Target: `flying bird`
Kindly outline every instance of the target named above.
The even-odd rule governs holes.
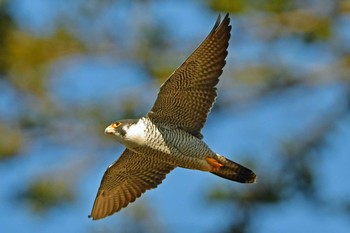
[[[119,211],[140,196],[147,190],[155,188],[161,183],[168,173],[177,167],[205,171],[230,180],[243,183],[255,183],[256,177],[253,171],[211,150],[203,140],[202,129],[206,121],[217,95],[216,86],[225,64],[231,29],[229,15],[227,14],[221,22],[220,14],[210,33],[194,52],[189,56],[181,66],[176,69],[162,85],[152,109],[144,116],[138,119],[129,119],[116,121],[105,129],[105,133],[114,136],[116,140],[126,147],[120,158],[108,167],[104,174],[90,215],[93,220],[101,219]]]

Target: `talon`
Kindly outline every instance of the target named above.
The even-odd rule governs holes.
[[[207,157],[206,160],[208,163],[209,164],[212,166],[212,170],[209,172],[213,172],[215,171],[221,167],[225,166],[224,165],[220,163],[215,159],[213,158]]]

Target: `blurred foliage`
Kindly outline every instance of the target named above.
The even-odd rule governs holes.
[[[299,34],[303,37],[306,42],[311,42],[315,40],[326,39],[330,38],[332,31],[330,18],[320,15],[308,10],[294,10],[296,11],[291,11],[284,13],[279,14],[267,21],[267,25],[272,23],[272,25],[276,24],[280,25],[281,29],[282,30],[286,28],[288,29],[289,33],[295,34]]]
[[[139,17],[128,19],[121,23],[116,21],[112,28],[96,23],[113,4],[126,4],[131,16],[137,5],[145,8],[145,4],[158,4],[154,1],[119,1],[101,0],[75,2],[79,7],[69,9],[74,17],[67,17],[68,13],[60,12],[51,34],[40,35],[21,27],[9,6],[10,1],[0,0],[0,79],[10,84],[16,91],[16,95],[20,101],[18,118],[14,118],[9,125],[0,114],[0,162],[5,163],[28,147],[31,141],[22,139],[29,132],[31,137],[46,140],[51,137],[64,138],[74,145],[80,142],[79,147],[86,147],[90,142],[84,138],[93,135],[103,135],[100,130],[112,121],[112,102],[64,108],[60,102],[52,100],[49,85],[52,69],[57,63],[70,57],[79,56],[99,55],[111,51],[99,50],[101,41],[87,40],[95,34],[107,32],[97,30],[88,35],[80,36],[76,29],[90,25],[91,29],[103,27],[118,32],[117,38],[122,38],[130,43],[127,47],[117,39],[111,41],[116,44],[116,57],[123,59],[130,59],[133,64],[141,65],[142,71],[160,83],[164,81],[175,68],[174,56],[180,54],[177,48],[171,46],[170,31],[165,23],[152,20],[138,24],[132,23],[122,30],[117,27],[129,20],[143,20]],[[242,34],[264,44],[264,50],[256,61],[242,65],[228,71],[228,76],[232,77],[238,84],[255,90],[256,99],[269,92],[307,83],[319,83],[321,74],[329,74],[331,81],[341,81],[348,86],[350,79],[350,59],[349,42],[337,37],[335,27],[339,19],[350,12],[350,0],[332,1],[322,5],[319,1],[277,0],[208,0],[208,8],[214,11],[227,12],[239,19],[235,26],[242,32],[232,36],[235,41]],[[238,214],[227,208],[227,212],[235,215],[226,232],[248,232],[257,207],[275,206],[299,195],[312,202],[319,202],[315,188],[316,176],[313,166],[315,159],[313,152],[323,145],[323,140],[337,119],[335,118],[326,123],[318,122],[321,130],[305,129],[316,133],[303,140],[297,139],[281,143],[282,153],[273,166],[275,170],[266,167],[266,174],[259,174],[258,184],[243,188],[217,187],[208,193],[208,200],[214,204],[222,202],[234,205],[240,210]],[[56,178],[37,178],[19,195],[20,199],[30,204],[35,212],[42,213],[57,206],[75,201],[76,190],[72,189],[72,179]],[[279,63],[279,58],[271,48],[272,43],[291,38],[302,42],[304,46],[320,45],[328,51],[335,59],[312,72],[300,75],[293,64]],[[150,206],[137,206],[125,222],[125,226],[135,225],[134,232],[162,232],[166,230],[159,226],[159,221]],[[111,100],[119,103],[118,118],[132,118],[139,115],[138,93],[127,93],[126,100]],[[78,169],[71,164],[64,164],[73,171]],[[342,208],[349,210],[350,203],[343,203]],[[89,163],[94,164],[100,155],[98,154]],[[64,119],[69,123],[62,126]],[[58,72],[58,80],[62,74]],[[19,104],[15,102],[9,107]],[[80,127],[76,135],[76,127]],[[326,207],[333,203],[325,203]]]
[[[160,220],[161,220],[160,216],[156,214],[154,210],[152,205],[148,205],[147,203],[143,202],[139,203],[135,203],[135,205],[129,207],[127,215],[128,217],[124,223],[123,224],[121,228],[124,229],[124,233],[145,233],[149,232],[160,233],[167,232],[167,229],[163,227]]]
[[[166,26],[160,23],[153,24],[155,25],[142,27],[141,29],[142,37],[137,43],[135,54],[135,58],[139,61],[144,65],[145,69],[150,75],[150,77],[155,78],[158,83],[163,83],[168,76],[173,72],[176,67],[171,66],[173,65],[169,61],[169,55],[165,52],[171,50],[171,45],[167,44],[169,43],[167,39],[169,37],[170,33]]]
[[[209,2],[209,6],[213,9],[217,10],[218,11],[227,11],[233,13],[241,13],[246,9],[246,5],[244,0],[210,0]]]
[[[51,178],[41,178],[28,185],[30,186],[18,196],[19,199],[24,200],[29,203],[34,211],[38,213],[42,213],[47,211],[54,207],[67,203],[74,201],[75,196],[73,192],[70,187],[69,180],[59,180]]]
[[[271,37],[278,37],[285,36],[285,34],[299,34],[308,42],[315,40],[326,39],[330,37],[332,32],[331,18],[331,14],[325,15],[311,9],[301,8],[308,4],[301,4],[297,1],[293,0],[249,0],[245,1],[237,0],[211,0],[209,4],[214,9],[219,11],[244,14],[253,11],[262,12],[266,13],[262,17],[258,19],[262,24],[262,28],[270,28],[275,32],[273,33],[269,32]],[[345,6],[340,8],[343,9],[347,7]]]
[[[333,121],[329,121],[321,125],[302,141],[298,138],[287,142],[281,143],[282,154],[276,160],[274,164],[274,169],[266,168],[266,172],[259,174],[257,183],[250,187],[243,189],[224,187],[217,187],[209,192],[207,197],[210,202],[218,202],[233,203],[239,209],[239,213],[235,213],[235,217],[228,229],[223,232],[250,232],[249,228],[253,220],[253,215],[258,209],[262,209],[287,202],[296,197],[302,197],[312,202],[317,203],[321,202],[316,191],[316,171],[313,165],[318,151],[323,145],[324,136],[331,130]],[[331,200],[327,203],[322,203],[323,208],[327,208],[333,205],[333,201]]]
[[[342,0],[344,1],[340,1],[339,6],[337,10],[341,13],[350,13],[350,0]]]
[[[245,0],[247,1],[241,0],[209,0],[209,4],[211,8],[216,10],[217,11],[223,11],[223,12],[227,11],[233,13],[244,13],[247,11],[257,10],[264,11],[272,13],[278,13],[286,11],[290,9],[294,2],[293,0]]]
[[[265,65],[247,65],[243,67],[238,69],[234,72],[232,72],[232,77],[237,81],[243,84],[253,87],[262,94],[273,90],[278,89],[284,88],[292,86],[298,82],[298,77],[292,76],[294,74],[289,72],[285,67],[281,66],[276,68],[270,65]]]
[[[5,125],[0,124],[0,162],[4,159],[9,158],[19,153],[23,146],[23,141],[22,136],[19,129],[17,129],[14,127],[10,128]]]
[[[169,64],[162,64],[162,62],[158,62],[157,65],[153,65],[150,69],[149,71],[152,76],[153,77],[157,80],[159,84],[162,84],[174,71],[177,67],[175,67]]]
[[[316,191],[317,175],[314,165],[317,158],[316,154],[324,145],[324,139],[332,130],[332,126],[337,121],[338,115],[326,122],[317,122],[318,129],[308,129],[306,134],[301,137],[281,144],[282,154],[275,160],[274,169],[265,168],[266,172],[258,174],[258,184],[247,188],[214,187],[208,194],[208,200],[214,203],[224,202],[227,207],[227,213],[231,213],[233,217],[229,227],[224,232],[246,233],[251,231],[255,213],[259,210],[279,205],[300,196],[312,203],[320,204],[323,208],[336,208],[332,200],[321,201]],[[349,51],[339,51],[338,48],[349,48],[346,41],[337,41],[336,47],[332,47],[332,40],[334,40],[334,26],[338,18],[343,14],[349,12],[349,1],[335,1],[324,5],[322,11],[316,1],[308,2],[289,0],[266,0],[258,1],[250,0],[246,1],[212,0],[208,3],[214,10],[225,11],[242,15],[247,13],[262,12],[257,19],[252,18],[247,25],[255,25],[246,31],[251,31],[257,36],[271,44],[275,41],[285,38],[300,38],[306,45],[322,41],[326,47],[331,49],[333,56],[339,57],[336,65],[329,64],[322,67],[322,71],[331,70],[329,74],[333,82],[337,78],[349,81],[350,76],[350,65],[348,61]],[[235,70],[232,74],[235,80],[243,84],[259,90],[261,94],[293,85],[299,85],[307,80],[307,77],[299,78],[290,66],[270,62],[275,54],[268,51],[262,55],[260,63],[252,65],[248,64]],[[309,75],[313,82],[323,82],[319,75]],[[236,208],[232,209],[232,203]]]
[[[21,90],[33,94],[38,97],[45,97],[45,89],[49,66],[53,61],[78,52],[82,50],[83,48],[82,44],[71,36],[68,32],[62,29],[57,29],[54,34],[48,37],[42,38],[23,31],[15,30],[9,30],[6,35],[4,42],[5,52],[0,54],[0,61],[6,61],[1,65],[7,73],[7,76],[13,84],[15,86]]]
[[[0,4],[0,43],[1,51],[2,51],[0,54],[0,76],[6,69],[5,65],[6,59],[6,57],[2,55],[1,54],[5,52],[6,52],[7,47],[5,45],[5,38],[7,34],[8,30],[9,30],[14,27],[13,21],[10,14],[8,13],[8,9],[6,3],[6,1],[1,1]]]

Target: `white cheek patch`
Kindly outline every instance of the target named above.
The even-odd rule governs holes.
[[[138,145],[144,145],[146,142],[146,128],[143,122],[139,121],[137,124],[131,125],[127,131],[125,138],[128,141]]]

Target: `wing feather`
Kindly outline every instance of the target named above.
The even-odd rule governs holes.
[[[143,194],[146,190],[154,188],[158,186],[170,171],[174,169],[174,166],[170,165],[136,153],[126,148],[120,158],[107,169],[102,179],[93,207],[90,215],[88,216],[95,220],[103,218],[112,214],[127,206],[130,203],[134,201]]]
[[[226,62],[227,50],[231,27],[229,24],[230,20],[227,14],[221,23],[221,17],[219,16],[212,30],[206,38],[200,45],[186,60],[164,83],[161,87],[157,98],[153,107],[147,116],[152,120],[156,122],[161,122],[171,126],[183,129],[197,137],[202,138],[201,131],[217,95],[216,87],[223,68]]]

